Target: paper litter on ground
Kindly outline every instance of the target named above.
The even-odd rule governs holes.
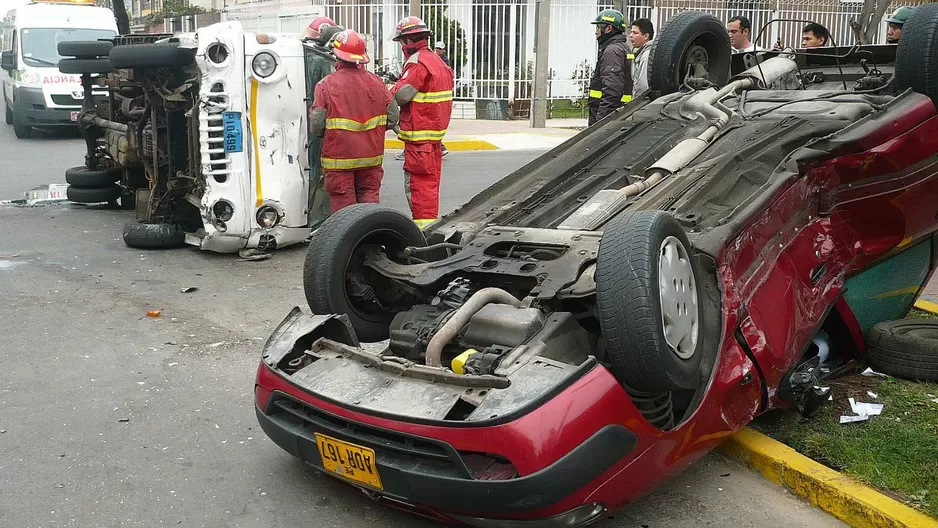
[[[861,373],[862,376],[869,377],[877,376],[884,377],[888,377],[886,376],[888,375],[873,371],[872,369],[868,367],[867,369],[862,372]]]
[[[881,415],[884,405],[880,403],[870,403],[858,402],[853,398],[848,398],[852,411],[858,416],[849,416],[843,415],[839,418],[841,424],[865,421],[871,416]],[[874,393],[870,392],[869,394],[875,397]]]
[[[867,395],[872,398],[874,399],[878,399],[878,395],[875,393],[871,391],[867,391]]]
[[[840,416],[840,424],[851,423],[856,422],[867,421],[870,417],[867,415],[861,415],[857,416]]]

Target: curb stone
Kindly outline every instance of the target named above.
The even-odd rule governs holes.
[[[854,528],[938,528],[938,521],[872,489],[851,478],[822,465],[798,453],[789,447],[750,428],[744,428],[727,439],[720,447],[721,452],[739,460],[757,470],[768,480],[785,488]]]

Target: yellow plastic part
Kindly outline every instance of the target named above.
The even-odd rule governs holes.
[[[465,374],[464,367],[470,356],[474,354],[478,353],[478,351],[470,348],[465,351],[452,360],[451,367],[454,373],[462,375]]]

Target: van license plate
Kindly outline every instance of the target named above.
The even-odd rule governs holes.
[[[224,141],[224,149],[226,153],[237,153],[243,151],[243,138],[241,116],[241,112],[223,112]]]
[[[80,111],[71,111],[70,114],[70,120],[73,122],[77,122],[79,118],[80,114]]]
[[[349,480],[363,484],[378,490],[383,490],[382,483],[377,471],[375,454],[372,449],[345,442],[319,433],[315,433],[317,443],[325,470],[335,473]]]

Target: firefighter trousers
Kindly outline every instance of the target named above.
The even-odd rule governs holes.
[[[380,189],[384,173],[383,168],[379,166],[355,170],[343,171],[325,170],[325,189],[331,197],[331,207],[333,213],[349,205],[357,203],[379,203]]]
[[[404,165],[404,178],[405,192],[415,223],[422,229],[437,220],[439,213],[439,192],[442,168],[442,149],[441,142],[405,142],[404,151],[405,156]]]

